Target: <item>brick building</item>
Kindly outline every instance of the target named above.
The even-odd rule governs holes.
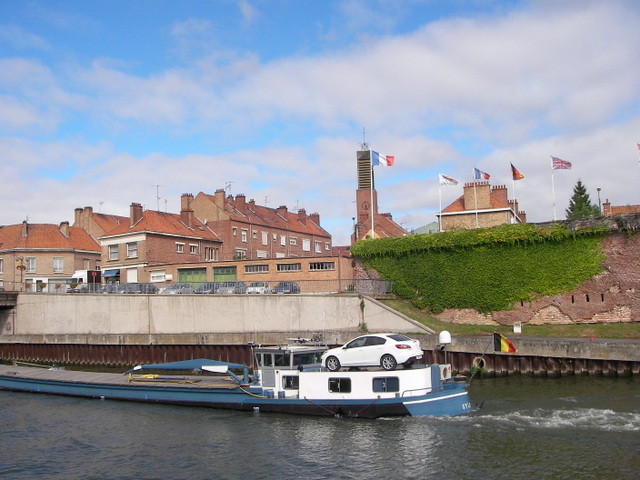
[[[58,225],[50,224],[30,224],[26,221],[21,224],[0,227],[0,286],[7,290],[29,291],[64,292],[71,281],[71,277],[76,270],[84,270],[97,269],[100,264],[101,257],[99,244],[82,228],[69,226],[69,222],[63,222]]]
[[[378,206],[377,192],[375,189],[374,168],[371,162],[371,150],[357,151],[357,178],[356,203],[356,221],[351,239],[353,244],[357,241],[368,238],[391,237],[405,236],[408,232],[394,221],[390,213],[379,213]]]
[[[131,203],[129,217],[95,214],[89,206],[84,209],[76,209],[76,223],[97,235],[101,247],[103,278],[124,283],[172,280],[166,277],[164,268],[153,269],[153,265],[171,263],[182,263],[186,264],[217,260],[221,245],[221,240],[209,227],[197,219],[189,206],[191,195],[183,195],[181,201],[181,213],[177,214],[148,210],[144,210],[140,203]],[[205,281],[203,269],[195,269],[191,272],[194,281]]]
[[[227,196],[223,189],[217,189],[214,195],[200,193],[190,199],[190,205],[197,217],[218,234],[222,242],[219,260],[244,259],[260,259],[323,256],[332,255],[332,236],[320,226],[320,219],[317,213],[307,214],[303,208],[295,212],[289,212],[286,206],[271,208],[256,204],[254,200],[246,201],[245,195]]]
[[[518,200],[509,200],[506,186],[502,185],[491,187],[488,182],[481,181],[464,184],[463,195],[442,210],[439,216],[442,231],[463,230],[476,228],[489,227],[505,224],[526,223],[526,213],[518,210]]]
[[[632,205],[616,206],[612,206],[608,199],[602,204],[602,214],[605,216],[609,216],[631,214],[640,213],[640,205]]]

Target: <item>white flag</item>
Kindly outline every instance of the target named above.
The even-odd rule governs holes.
[[[458,184],[457,180],[451,177],[441,174],[439,174],[439,184],[442,186],[454,186]]]

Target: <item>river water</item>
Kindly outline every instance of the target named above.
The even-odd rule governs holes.
[[[9,479],[335,479],[561,479],[636,480],[640,478],[640,378],[612,379],[597,377],[568,377],[553,379],[517,376],[473,381],[469,396],[479,408],[470,415],[447,418],[407,418],[368,420],[303,417],[274,414],[231,412],[208,409],[94,400],[0,391],[0,479]]]

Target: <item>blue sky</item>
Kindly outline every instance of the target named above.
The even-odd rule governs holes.
[[[352,227],[356,182],[355,159],[364,127],[370,148],[397,157],[394,167],[376,167],[376,181],[380,208],[410,230],[435,220],[440,192],[445,205],[460,195],[462,183],[472,181],[473,166],[491,174],[492,185],[506,184],[533,222],[553,219],[550,155],[572,162],[574,168],[554,173],[557,217],[563,218],[575,182],[581,178],[597,202],[596,186],[614,205],[639,204],[640,167],[636,143],[640,142],[640,9],[637,1],[490,1],[382,0],[306,1],[302,0],[134,1],[0,1],[0,224],[73,221],[73,209],[89,205],[105,213],[128,215],[129,203],[140,202],[148,208],[178,212],[180,195],[224,188],[272,207],[282,205],[318,213],[337,245],[346,243]],[[438,172],[457,178],[461,185],[438,189]],[[512,189],[510,162],[526,176]]]

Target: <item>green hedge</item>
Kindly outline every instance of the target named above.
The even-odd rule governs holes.
[[[602,270],[601,266],[604,256],[600,248],[600,241],[606,230],[598,228],[591,228],[572,233],[560,225],[539,229],[531,225],[506,225],[494,228],[426,235],[368,240],[357,243],[352,249],[353,254],[364,261],[365,265],[378,271],[385,279],[393,281],[394,292],[402,297],[410,299],[415,306],[434,312],[439,312],[446,308],[473,308],[481,312],[508,310],[521,301],[529,301],[538,296],[556,294],[573,289],[578,284],[591,278]]]

